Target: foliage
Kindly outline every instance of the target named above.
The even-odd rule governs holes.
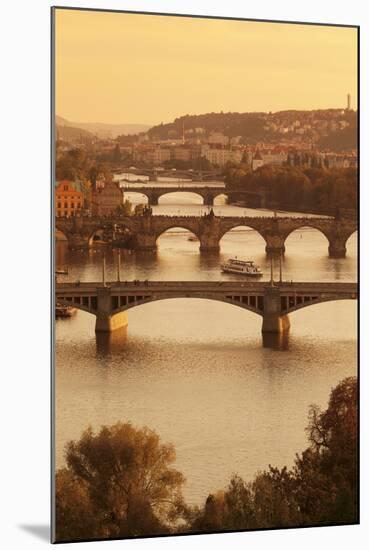
[[[104,174],[106,180],[111,178],[111,173],[108,164],[101,162],[96,162],[95,157],[92,151],[90,153],[87,149],[77,148],[78,147],[61,152],[57,152],[56,161],[56,180],[63,180],[63,179],[75,181],[76,180],[86,181],[88,180],[94,184],[98,175],[100,174]]]
[[[296,457],[294,466],[290,471],[285,467],[280,469],[269,466],[269,470],[258,474],[252,483],[247,483],[238,476],[233,476],[227,489],[214,495],[208,495],[203,508],[194,508],[188,512],[188,531],[211,531],[336,524],[348,524],[357,522],[357,380],[352,377],[342,381],[331,393],[328,409],[322,413],[317,406],[311,406],[309,413],[309,424],[307,430],[310,445],[301,455]]]
[[[110,427],[103,427],[96,436],[90,428],[83,433],[79,441],[71,441],[66,448],[66,467],[59,470],[56,477],[56,521],[57,541],[97,538],[126,537],[174,532],[209,532],[289,527],[309,525],[350,524],[358,522],[357,509],[358,488],[357,481],[357,380],[353,377],[344,379],[332,390],[327,409],[323,412],[316,406],[310,406],[307,431],[309,446],[301,455],[297,455],[293,467],[280,469],[270,466],[268,470],[258,473],[251,482],[247,482],[237,475],[233,475],[227,488],[209,495],[202,507],[186,507],[180,490],[185,478],[171,466],[175,459],[174,446],[161,444],[158,435],[146,428],[136,429],[130,424],[119,423]]]
[[[183,475],[170,466],[176,458],[173,445],[162,444],[157,434],[147,428],[136,429],[130,424],[118,423],[110,427],[103,426],[98,434],[93,434],[91,427],[85,431],[79,441],[70,441],[66,448],[66,458],[67,468],[58,471],[56,478],[56,537],[58,541],[70,539],[128,537],[169,532],[180,515],[183,507],[181,489],[184,480]],[[90,530],[92,518],[94,524]]]
[[[132,203],[127,199],[125,199],[123,204],[118,206],[117,209],[118,214],[125,216],[129,216],[133,215],[134,211]]]
[[[338,209],[357,211],[357,170],[353,168],[331,169],[314,167],[278,166],[265,165],[253,172],[245,164],[227,166],[225,170],[225,179],[226,187],[231,193],[231,199],[242,199],[242,194],[236,194],[240,190],[252,193],[263,191],[267,207],[305,211],[313,211],[335,215]]]

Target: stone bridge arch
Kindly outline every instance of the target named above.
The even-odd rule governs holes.
[[[161,229],[155,234],[155,243],[157,244],[158,239],[167,232],[171,230],[172,229],[182,229],[189,232],[196,237],[201,243],[201,234],[198,230],[197,228],[192,228],[194,227],[190,224],[183,223],[179,224],[172,224],[168,225],[168,227]]]
[[[282,231],[282,237],[284,241],[294,232],[306,228],[314,229],[323,235],[327,240],[329,242],[331,235],[331,231],[329,227],[322,227],[322,225],[313,221],[313,218],[311,221],[307,218],[296,223],[291,226],[288,230]]]
[[[262,229],[257,221],[254,224],[253,221],[249,219],[244,221],[241,217],[239,220],[234,220],[231,222],[223,222],[220,229],[218,239],[220,244],[222,238],[233,230],[237,228],[241,228],[250,229],[254,232],[260,237],[261,237],[265,245],[265,249],[268,253],[268,237],[267,232]]]
[[[288,227],[286,228],[282,226],[287,224],[283,221],[280,230],[282,240],[283,238],[285,248],[285,242],[290,235],[295,231],[305,227],[315,229],[325,236],[328,242],[328,250],[329,256],[336,257],[345,257],[346,253],[346,244],[348,239],[357,229],[357,225],[355,221],[351,220],[340,220],[329,218],[324,219],[320,218],[297,218],[296,220],[290,219],[287,223]]]
[[[116,297],[122,302],[117,302],[117,307],[112,309],[112,315],[118,314],[132,308],[149,303],[166,300],[179,299],[199,299],[224,303],[238,307],[261,316],[263,315],[263,296],[255,296],[253,301],[247,300],[248,297],[234,296],[227,296],[221,297],[217,295],[212,296],[208,294],[201,296],[189,296],[184,293],[179,293],[175,296],[171,295],[162,295],[158,297],[152,296],[145,296],[143,292],[143,296],[132,296],[124,297],[126,296]]]
[[[124,194],[128,194],[126,193],[143,196],[145,197],[147,201],[147,205],[150,205],[150,197],[148,192],[143,189],[144,190],[137,190],[133,188],[128,188],[124,190]]]
[[[164,190],[163,192],[158,193],[156,203],[152,202],[150,203],[153,204],[159,204],[159,199],[163,197],[171,194],[184,193],[189,193],[201,198],[202,200],[202,204],[213,204],[206,201],[207,195],[207,194],[195,188],[188,189],[184,189],[178,188],[179,189],[168,188],[168,190]]]
[[[303,299],[297,299],[295,304],[290,307],[287,304],[287,307],[283,305],[283,300],[281,306],[281,313],[286,315],[307,307],[329,302],[332,302],[346,300],[351,300],[354,298],[350,295],[344,296],[340,296],[335,296],[318,297],[304,301]]]
[[[239,222],[236,221],[222,228],[219,235],[219,239],[220,241],[223,237],[234,229],[241,227],[255,231],[258,235],[264,239],[265,243],[267,242],[267,239],[265,234],[264,233],[257,224],[252,224],[252,222],[243,222],[241,217]]]
[[[297,224],[296,226],[289,229],[288,231],[282,232],[281,237],[283,241],[283,253],[287,252],[289,243],[291,246],[291,241],[288,243],[288,239],[296,233],[305,229],[313,230],[313,234],[314,233],[323,238],[325,242],[328,249],[330,245],[330,234],[327,230],[320,227],[313,223],[305,222],[300,223],[302,224]],[[304,241],[301,242],[301,248],[304,247]],[[320,249],[321,243],[317,243],[318,247],[316,248]]]

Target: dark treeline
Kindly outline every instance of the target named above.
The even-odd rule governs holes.
[[[252,172],[248,166],[242,164],[237,166],[228,165],[225,170],[225,179],[227,190],[231,191],[230,200],[241,200],[245,197],[240,193],[236,193],[241,190],[253,193],[262,193],[265,197],[265,206],[269,208],[276,208],[282,210],[294,210],[304,212],[313,212],[331,215],[335,215],[339,212],[355,215],[357,208],[357,168],[335,168],[283,166],[274,166],[266,165]]]
[[[301,455],[296,455],[294,467],[280,469],[270,466],[268,470],[257,474],[253,481],[247,482],[237,475],[233,476],[227,488],[209,496],[202,507],[189,507],[184,501],[181,490],[185,480],[183,475],[173,467],[175,451],[173,446],[161,443],[158,434],[146,428],[137,429],[128,424],[119,423],[110,427],[104,427],[95,435],[90,428],[84,432],[80,440],[70,442],[66,448],[66,467],[56,471],[56,541],[102,538],[146,536],[157,534],[193,532],[210,532],[314,525],[349,524],[358,522],[357,507],[358,492],[357,479],[357,380],[353,377],[342,381],[331,393],[327,410],[321,411],[315,406],[310,407],[307,431],[309,446]]]
[[[112,176],[109,163],[102,160],[96,159],[96,155],[93,153],[81,148],[76,147],[67,151],[57,152],[55,165],[56,177],[56,181],[65,179],[74,181],[77,180],[85,181],[89,180],[91,183],[95,183],[98,175],[103,174],[106,179],[111,179]]]

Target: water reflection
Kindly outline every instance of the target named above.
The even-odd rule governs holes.
[[[289,342],[290,330],[288,329],[280,333],[262,333],[262,339],[263,347],[281,351],[287,351],[289,347]]]
[[[291,329],[281,335],[261,335],[261,317],[241,308],[220,302],[184,298],[154,302],[128,310],[128,340],[126,331],[94,336],[95,317],[79,310],[73,318],[56,322],[56,369],[57,467],[64,465],[63,447],[68,440],[78,438],[88,424],[94,428],[119,421],[129,421],[138,426],[146,425],[156,430],[164,442],[173,442],[177,452],[176,466],[187,478],[185,494],[188,503],[199,504],[210,493],[227,484],[232,473],[237,472],[247,480],[270,463],[277,466],[292,465],[295,454],[306,447],[305,429],[309,404],[315,403],[325,408],[331,387],[345,377],[356,374],[356,303],[352,301],[329,302],[303,308],[290,315]],[[199,254],[199,242],[188,241],[188,233],[167,233],[161,236],[156,252],[132,252],[121,250],[121,280],[242,280],[238,275],[222,274],[219,264],[229,256],[245,256],[259,263],[264,271],[264,282],[270,279],[270,263],[265,253],[265,245],[249,230],[229,232],[222,240],[220,253]],[[290,235],[283,260],[283,280],[306,281],[356,281],[356,233],[348,242],[346,259],[329,259],[326,239],[312,230],[305,230],[302,237]],[[59,280],[102,281],[102,255],[106,256],[107,280],[117,281],[117,250],[99,245],[88,251],[69,251],[65,243],[56,243],[58,265],[68,266],[70,275]],[[199,213],[201,205],[166,205],[164,196],[155,213]],[[227,215],[244,215],[244,209],[223,205],[215,208]],[[255,216],[268,213],[251,211]]]
[[[127,340],[128,326],[123,327],[110,333],[96,333],[96,350],[97,356],[104,357],[108,356],[113,353],[114,354],[123,353]]]

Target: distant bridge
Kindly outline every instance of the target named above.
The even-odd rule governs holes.
[[[138,281],[120,282],[107,283],[91,282],[80,283],[76,282],[56,283],[56,302],[73,306],[96,316],[95,332],[109,332],[127,326],[126,311],[131,308],[154,301],[178,298],[199,298],[219,301],[237,306],[263,317],[262,333],[282,333],[290,327],[288,314],[311,305],[336,300],[357,300],[357,284],[345,282],[319,283],[310,282],[288,283],[245,282],[235,281]]]
[[[139,185],[136,184],[132,185],[127,184],[120,187],[124,192],[137,193],[147,196],[149,206],[150,205],[158,205],[158,201],[161,196],[171,193],[176,192],[176,193],[189,192],[196,194],[203,198],[203,205],[214,205],[214,200],[217,196],[224,195],[228,195],[225,184],[222,182],[209,182],[208,184],[200,186],[201,185],[187,184],[165,186],[155,185],[157,186]],[[262,190],[260,193],[244,192],[240,191],[237,195],[242,195],[245,199],[250,201],[251,206],[265,207],[265,194]]]
[[[99,230],[117,227],[125,228],[134,237],[135,247],[139,250],[155,250],[157,246],[157,239],[166,231],[172,228],[183,228],[193,233],[199,239],[201,252],[219,252],[221,238],[231,229],[242,226],[253,229],[264,238],[266,253],[279,254],[285,252],[285,241],[292,232],[303,227],[310,227],[318,230],[327,238],[329,255],[333,257],[344,257],[346,253],[346,243],[348,239],[357,229],[356,220],[310,217],[222,217],[209,214],[201,216],[167,216],[157,215],[96,217],[86,217],[56,218],[56,229],[60,230],[67,238],[70,248],[88,248],[92,243],[94,234]]]
[[[130,168],[121,167],[113,170],[113,173],[118,174],[128,174],[140,176],[145,176],[149,178],[149,181],[158,181],[158,177],[169,177],[179,179],[195,180],[208,181],[221,176],[221,171],[217,170],[192,170],[170,169],[159,170],[156,168],[142,168],[128,167]]]

